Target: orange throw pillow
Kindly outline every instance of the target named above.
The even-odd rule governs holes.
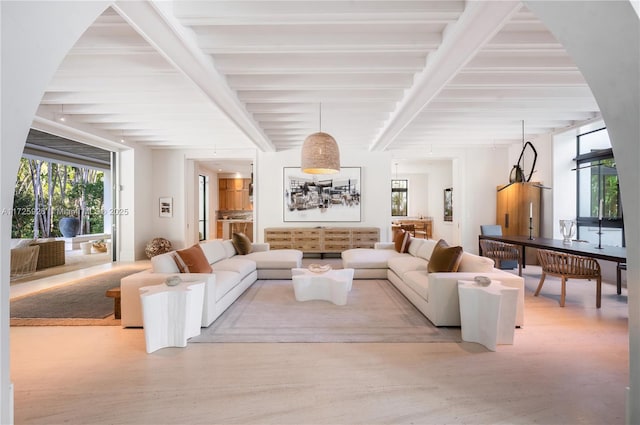
[[[394,240],[395,250],[400,253],[407,253],[409,248],[411,234],[405,230],[401,230],[395,233]]]
[[[199,244],[196,244],[189,248],[176,251],[176,255],[175,259],[178,267],[181,273],[211,273],[213,270]]]
[[[463,250],[461,246],[449,247],[447,243],[442,239],[440,239],[434,248],[428,263],[428,273],[443,272],[457,272],[460,262],[461,262]]]

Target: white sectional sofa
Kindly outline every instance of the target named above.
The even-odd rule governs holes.
[[[176,254],[174,251],[156,256],[151,259],[152,268],[121,279],[121,323],[123,327],[141,327],[143,323],[139,288],[145,286],[163,284],[167,277],[177,275],[184,281],[205,281],[205,297],[201,325],[206,328],[218,317],[250,286],[258,279],[291,279],[291,269],[301,267],[302,252],[297,250],[269,250],[269,243],[252,243],[252,252],[246,255],[238,255],[231,240],[212,240],[201,243],[200,246],[213,270],[211,273],[181,273],[174,258]]]
[[[500,281],[504,286],[519,288],[516,322],[516,326],[522,326],[524,319],[524,279],[516,275],[494,268],[494,263],[491,259],[464,252],[457,272],[446,272],[428,273],[428,263],[437,241],[423,239],[411,238],[408,253],[399,253],[394,248],[394,244],[385,242],[376,244],[374,249],[353,249],[342,252],[343,267],[355,269],[354,279],[387,279],[399,290],[436,326],[461,326],[458,293],[458,280],[472,280],[476,276],[481,275]]]

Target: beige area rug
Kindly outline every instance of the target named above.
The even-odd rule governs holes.
[[[355,280],[346,306],[337,306],[329,302],[319,300],[299,302],[295,299],[291,280],[259,280],[253,285],[210,326],[202,330],[201,335],[190,339],[190,342],[396,342],[461,342],[460,328],[436,328],[387,280]]]

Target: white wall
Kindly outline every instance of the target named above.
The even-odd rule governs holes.
[[[196,163],[197,175],[203,175],[208,177],[209,185],[209,211],[207,212],[209,221],[208,235],[204,235],[205,239],[214,239],[221,236],[216,236],[216,224],[217,226],[216,217],[217,219],[216,212],[219,204],[218,197],[218,173],[206,166],[200,163]],[[197,208],[202,208],[199,204]],[[198,219],[197,214],[196,215],[196,219]]]
[[[426,215],[433,218],[432,238],[437,240],[442,238],[451,244],[455,243],[453,239],[453,232],[452,234],[453,222],[444,222],[444,189],[452,187],[453,183],[452,168],[452,163],[450,159],[436,162],[430,162],[426,168],[429,183]],[[456,206],[455,201],[455,189],[454,192],[454,210]]]
[[[503,147],[490,148],[480,147],[465,150],[459,156],[457,163],[457,170],[454,168],[454,220],[453,224],[460,227],[460,242],[466,251],[478,253],[478,236],[480,232],[480,226],[484,224],[496,224],[497,187],[508,183],[511,166],[507,156],[507,149]],[[456,184],[455,175],[459,175],[459,184]],[[461,210],[456,210],[456,204],[460,204]]]
[[[326,226],[345,227],[355,226],[380,228],[380,234],[381,240],[388,240],[390,231],[390,223],[391,207],[390,198],[391,160],[389,154],[358,151],[342,150],[341,151],[341,165],[347,167],[361,167],[362,190],[361,215],[361,222],[283,222],[283,167],[296,167],[300,165],[300,150],[293,150],[281,152],[258,153],[255,169],[254,209],[256,210],[255,221],[256,233],[254,237],[256,241],[264,241],[264,229],[268,227]]]
[[[188,208],[188,187],[191,187],[191,198],[189,202],[193,202],[193,192],[197,186],[197,177],[193,171],[193,166],[192,162],[189,185],[185,183],[188,171],[187,163],[183,151],[163,150],[154,149],[151,153],[152,160],[151,189],[152,202],[154,212],[145,219],[150,221],[154,231],[153,237],[160,237],[168,239],[176,249],[184,248],[193,243],[193,235],[186,230],[193,228],[193,208]],[[160,197],[171,197],[173,201],[173,217],[160,217],[158,207]],[[197,234],[197,227],[195,233]]]
[[[428,204],[428,195],[430,187],[429,184],[428,174],[424,173],[424,174],[411,173],[411,174],[398,175],[399,179],[408,179],[408,217],[414,217],[427,216]]]
[[[11,210],[13,201],[18,164],[30,126],[45,89],[63,58],[84,31],[110,2],[95,1],[91,2],[4,2],[0,3],[1,78],[0,171],[0,207]],[[9,292],[11,216],[3,213],[0,217],[0,321],[0,424],[13,423],[13,389],[10,381],[9,342]]]

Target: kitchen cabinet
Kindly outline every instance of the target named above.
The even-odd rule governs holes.
[[[225,211],[251,211],[253,206],[249,198],[249,193],[250,179],[238,179],[222,178],[218,180],[219,200],[218,210]]]

